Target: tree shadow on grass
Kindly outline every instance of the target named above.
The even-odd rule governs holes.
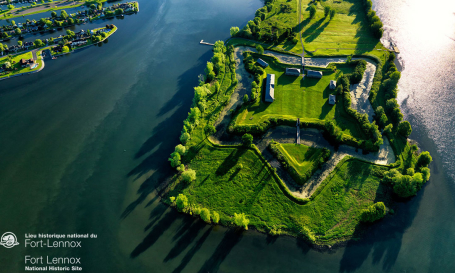
[[[232,168],[236,165],[239,159],[247,150],[247,149],[242,147],[236,149],[230,153],[230,155],[226,158],[224,160],[221,164],[217,169],[215,173],[217,174],[215,175],[223,175],[225,174]]]
[[[318,29],[326,19],[327,18],[322,18],[315,22],[302,33],[302,39],[305,39],[305,41],[307,37],[309,37],[316,32],[317,32]]]
[[[221,264],[233,249],[240,241],[243,235],[243,230],[233,229],[229,229],[225,234],[222,240],[217,247],[211,257],[207,259],[202,267],[199,271],[199,273],[216,272],[218,271]]]
[[[321,26],[314,30],[314,32],[313,32],[306,37],[304,41],[307,43],[311,43],[312,42],[322,33],[323,33],[324,29],[329,25],[330,21],[327,21]]]

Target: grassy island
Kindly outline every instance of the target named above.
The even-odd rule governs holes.
[[[414,196],[429,179],[431,157],[428,152],[419,152],[417,146],[409,144],[407,138],[412,132],[411,125],[404,120],[396,100],[398,81],[401,75],[394,63],[395,54],[384,47],[379,40],[382,35],[382,24],[371,8],[373,3],[369,0],[340,1],[267,0],[244,28],[231,27],[232,38],[225,44],[221,40],[215,43],[213,56],[205,70],[205,75],[194,89],[194,99],[180,137],[181,142],[168,159],[177,172],[167,187],[162,200],[180,211],[199,217],[205,222],[245,229],[252,228],[274,236],[284,234],[301,237],[316,245],[331,245],[360,237],[372,222],[378,221],[389,213],[395,202]],[[328,141],[319,141],[317,136],[307,139],[315,145],[280,143],[267,137],[278,126],[287,126],[297,130],[297,139],[300,144],[300,130],[311,128]],[[350,87],[362,81],[364,73],[371,73],[372,83],[362,89],[369,95],[368,104],[375,113],[360,113],[352,107],[353,100],[357,99]],[[302,66],[298,63],[280,62],[280,53],[292,58],[320,58],[337,56],[344,61],[322,67]],[[275,74],[274,100],[265,103],[267,74]],[[251,84],[246,94],[239,88],[236,73],[243,75],[242,84],[245,84],[245,73]],[[394,151],[392,160],[381,158],[380,152],[388,151],[387,147]],[[285,75],[286,68],[302,69],[298,76]],[[324,74],[318,79],[309,77],[309,69]],[[296,138],[295,131],[287,136],[280,130],[279,138]],[[312,179],[319,167],[323,169],[316,179]],[[251,51],[240,54],[239,50],[246,47]],[[353,56],[370,60],[368,64],[362,59],[352,60]],[[264,66],[257,63],[259,58],[268,63]],[[302,189],[294,188],[294,184],[303,185]],[[311,190],[304,187],[311,181]],[[231,133],[229,138],[219,137]]]

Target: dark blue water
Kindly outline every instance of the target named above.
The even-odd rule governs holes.
[[[182,120],[186,117],[197,81],[212,53],[209,48],[198,44],[201,39],[211,42],[228,37],[230,26],[243,26],[263,3],[256,1],[200,0],[192,1],[170,0],[140,1],[141,13],[115,22],[119,29],[107,43],[46,63],[46,67],[41,73],[0,82],[0,232],[13,231],[23,243],[25,232],[59,233],[86,232],[98,234],[98,238],[87,242],[82,249],[62,251],[24,248],[23,244],[12,249],[0,248],[1,272],[23,272],[25,255],[68,255],[82,257],[84,272],[453,272],[455,268],[454,238],[455,224],[451,216],[455,214],[453,180],[455,166],[453,159],[454,98],[455,22],[453,3],[437,1],[426,14],[429,4],[412,1],[375,1],[375,8],[387,27],[386,37],[394,40],[402,52],[399,58],[404,67],[399,98],[406,117],[413,125],[412,139],[418,141],[421,148],[430,151],[433,156],[431,180],[415,198],[399,204],[395,214],[374,225],[363,240],[329,252],[314,251],[298,239],[287,237],[271,238],[255,232],[238,233],[221,227],[210,227],[191,217],[181,215],[161,204],[154,188],[166,178],[170,170],[166,158],[177,143]],[[435,31],[436,25],[445,26],[441,31]],[[96,27],[106,23],[98,22],[90,26]]]

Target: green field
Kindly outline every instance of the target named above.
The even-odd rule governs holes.
[[[197,180],[188,184],[181,183],[173,184],[168,196],[175,196],[179,193],[185,194],[192,205],[210,209],[219,213],[223,224],[230,225],[234,213],[245,213],[250,220],[249,226],[265,232],[280,230],[284,233],[299,236],[311,234],[309,240],[319,244],[331,244],[359,235],[353,233],[363,228],[358,220],[361,210],[379,200],[383,199],[384,189],[379,181],[379,177],[386,168],[373,165],[353,159],[341,162],[332,175],[327,178],[324,188],[320,190],[313,200],[304,205],[299,205],[287,197],[280,188],[277,181],[268,168],[253,150],[246,148],[216,147],[205,143],[198,151],[197,156],[193,158],[188,167],[197,170],[198,174]]]
[[[287,143],[278,145],[278,149],[282,152],[282,154],[288,158],[290,163],[292,167],[296,169],[299,174],[303,174],[308,172],[312,170],[313,166],[318,164],[318,163],[322,158],[323,149],[306,146],[306,145],[290,143]]]
[[[359,139],[365,139],[364,133],[359,126],[357,121],[345,112],[341,96],[337,96],[337,103],[331,106],[328,101],[330,94],[335,94],[335,90],[331,90],[329,87],[330,80],[336,80],[340,73],[338,72],[350,73],[354,67],[345,64],[341,65],[337,72],[334,72],[329,69],[324,69],[314,68],[314,70],[319,70],[323,71],[323,75],[322,79],[306,78],[285,75],[285,68],[289,66],[277,62],[274,58],[267,56],[260,57],[270,64],[265,70],[267,74],[275,74],[275,101],[271,103],[264,102],[263,99],[259,100],[240,113],[237,122],[239,125],[246,124],[257,124],[273,117],[285,117],[295,119],[299,118],[303,121],[328,120],[333,120],[343,131],[343,133]],[[257,53],[253,56],[257,58]]]
[[[290,2],[286,0],[275,0],[272,4],[272,8],[270,12],[266,12],[265,19],[259,25],[261,37],[268,33],[276,33],[288,28],[294,29],[294,33],[301,33],[306,53],[310,56],[331,55],[366,54],[382,58],[384,46],[380,43],[379,39],[375,38],[370,31],[368,22],[365,13],[362,0],[339,1],[329,0],[315,1],[317,10],[316,15],[310,20],[309,6],[312,0],[301,0],[301,16],[299,25],[299,18],[298,0],[294,0]],[[296,44],[290,40],[285,40],[266,48],[278,48],[301,54],[303,50],[300,41]],[[324,17],[324,6],[328,6],[336,11],[334,18]],[[291,9],[286,12],[279,8],[283,5],[290,5]],[[262,42],[270,44],[272,42],[262,39]]]

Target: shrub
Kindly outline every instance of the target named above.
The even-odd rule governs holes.
[[[201,212],[200,215],[202,220],[208,223],[210,223],[210,215],[211,217],[209,209],[205,208],[203,208],[202,210],[201,208]]]
[[[429,152],[425,151],[419,155],[417,162],[417,167],[427,167],[430,163],[432,160],[432,158]]]
[[[384,175],[382,179],[382,182],[387,184],[391,184],[393,183],[395,178],[401,176],[401,173],[396,169],[392,169],[384,173]]]
[[[237,35],[239,31],[239,28],[237,27],[231,27],[230,30],[230,35],[233,37]]]
[[[182,176],[183,181],[187,182],[191,182],[195,180],[196,180],[196,171],[192,170],[193,169],[188,169],[183,172],[181,176]]]
[[[257,45],[256,48],[256,49],[258,52],[258,53],[262,55],[263,53],[264,55],[264,50],[262,46],[261,45]]]
[[[208,136],[213,135],[215,132],[216,134],[216,128],[212,125],[211,124],[207,124],[204,129],[204,131],[207,137]]]
[[[315,15],[317,10],[316,9],[315,5],[310,5],[309,9],[310,15],[310,19],[314,18]]]
[[[429,180],[430,176],[430,169],[426,167],[422,167],[424,168],[421,168],[421,172],[424,180],[425,182]]]
[[[187,142],[190,138],[190,134],[185,132],[183,133],[182,134],[180,138],[180,141],[184,144],[188,143]]]
[[[178,144],[175,148],[175,152],[182,156],[186,153],[186,147],[180,144]]]
[[[402,135],[407,138],[412,132],[412,129],[410,123],[408,121],[404,121],[400,123],[398,127],[398,132]]]
[[[246,230],[248,230],[249,219],[247,219],[244,213],[239,214],[235,213],[234,214],[234,224],[245,229]]]
[[[214,212],[211,213],[212,222],[215,224],[218,224],[220,219],[220,217],[218,213],[214,211]]]
[[[251,146],[251,145],[253,142],[253,137],[252,135],[247,133],[242,136],[242,142],[244,146]]]
[[[407,175],[404,175],[397,179],[396,180],[393,189],[396,194],[401,197],[409,197],[415,195],[417,191],[416,185],[412,182],[414,182],[411,176]]]
[[[177,208],[179,211],[183,211],[186,207],[187,209],[188,204],[188,200],[186,196],[182,194],[180,194],[177,196],[176,203]]]
[[[406,174],[412,176],[415,174],[415,170],[413,168],[409,168],[406,170]]]
[[[176,152],[173,152],[170,156],[170,158],[168,160],[173,168],[175,168],[179,166],[180,166],[181,162],[180,163],[181,158],[180,154]]]
[[[364,222],[373,222],[383,218],[386,214],[386,208],[383,202],[377,202],[362,211],[361,217],[361,221]]]

